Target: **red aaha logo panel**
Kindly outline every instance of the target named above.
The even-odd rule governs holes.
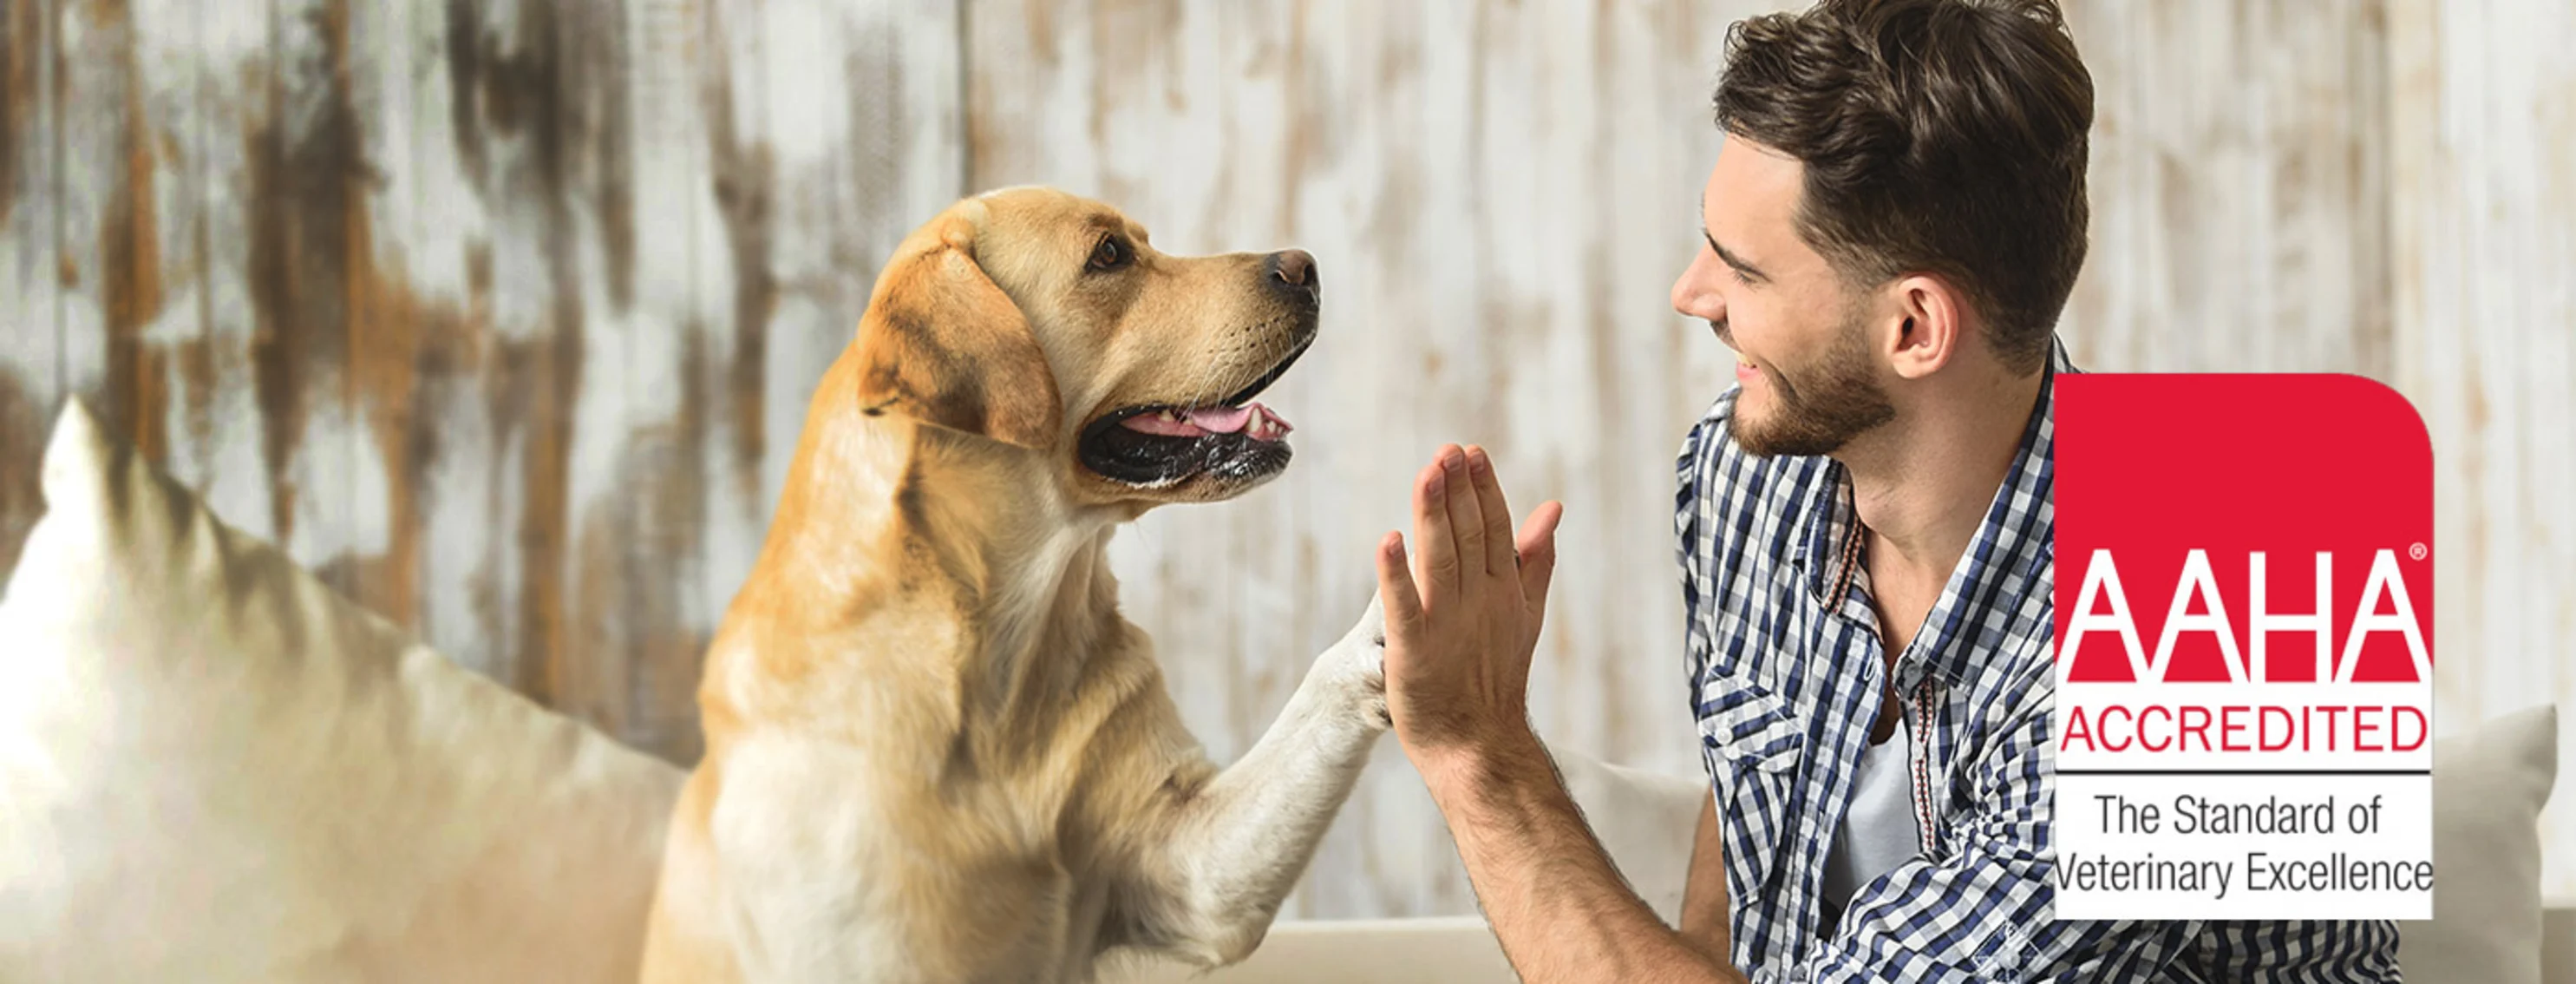
[[[2057,379],[2055,632],[2069,682],[2212,682],[2414,683],[2430,681],[2432,594],[2430,451],[2420,420],[2400,395],[2362,377],[2325,375],[2222,375],[2154,376],[2084,374]]]

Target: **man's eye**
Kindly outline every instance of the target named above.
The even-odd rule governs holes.
[[[1088,260],[1087,269],[1096,272],[1106,272],[1126,265],[1132,258],[1132,253],[1118,236],[1105,236],[1095,247]]]

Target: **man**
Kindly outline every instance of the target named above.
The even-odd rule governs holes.
[[[1739,357],[1735,383],[1688,436],[1679,461],[1678,521],[1693,702],[1711,782],[1677,934],[1627,889],[1570,801],[1525,716],[1525,682],[1553,562],[1556,503],[1540,506],[1515,540],[1503,494],[1481,449],[1446,447],[1416,482],[1416,558],[1390,533],[1377,558],[1388,620],[1387,679],[1396,732],[1449,822],[1492,928],[1528,981],[2394,981],[2395,926],[2389,923],[2056,922],[2052,920],[2051,382],[2068,367],[2052,333],[2085,252],[2084,176],[2092,87],[2056,8],[2042,0],[1827,0],[1815,9],[1738,24],[1714,103],[1726,138],[1701,202],[1707,242],[1673,288],[1676,309],[1706,321]]]

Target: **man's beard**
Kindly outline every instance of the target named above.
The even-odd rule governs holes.
[[[1854,317],[1837,328],[1834,342],[1817,362],[1798,371],[1803,383],[1793,383],[1775,367],[1763,369],[1760,376],[1770,384],[1773,405],[1762,420],[1749,420],[1740,407],[1728,417],[1729,434],[1745,451],[1758,456],[1820,456],[1837,452],[1853,439],[1893,419],[1895,411],[1882,388],[1871,376],[1863,323]]]

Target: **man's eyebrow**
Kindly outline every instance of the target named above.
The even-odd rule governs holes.
[[[1704,238],[1718,257],[1741,274],[1752,279],[1769,279],[1767,275],[1753,264],[1734,254],[1718,243],[1706,227],[1703,220],[1702,230]],[[1706,211],[1705,202],[1706,198],[1704,190],[1699,198],[1701,215],[1705,217]]]
[[[1716,255],[1725,263],[1747,277],[1757,279],[1769,279],[1765,273],[1751,263],[1732,253],[1717,242],[1707,230],[1703,227],[1703,235]]]

